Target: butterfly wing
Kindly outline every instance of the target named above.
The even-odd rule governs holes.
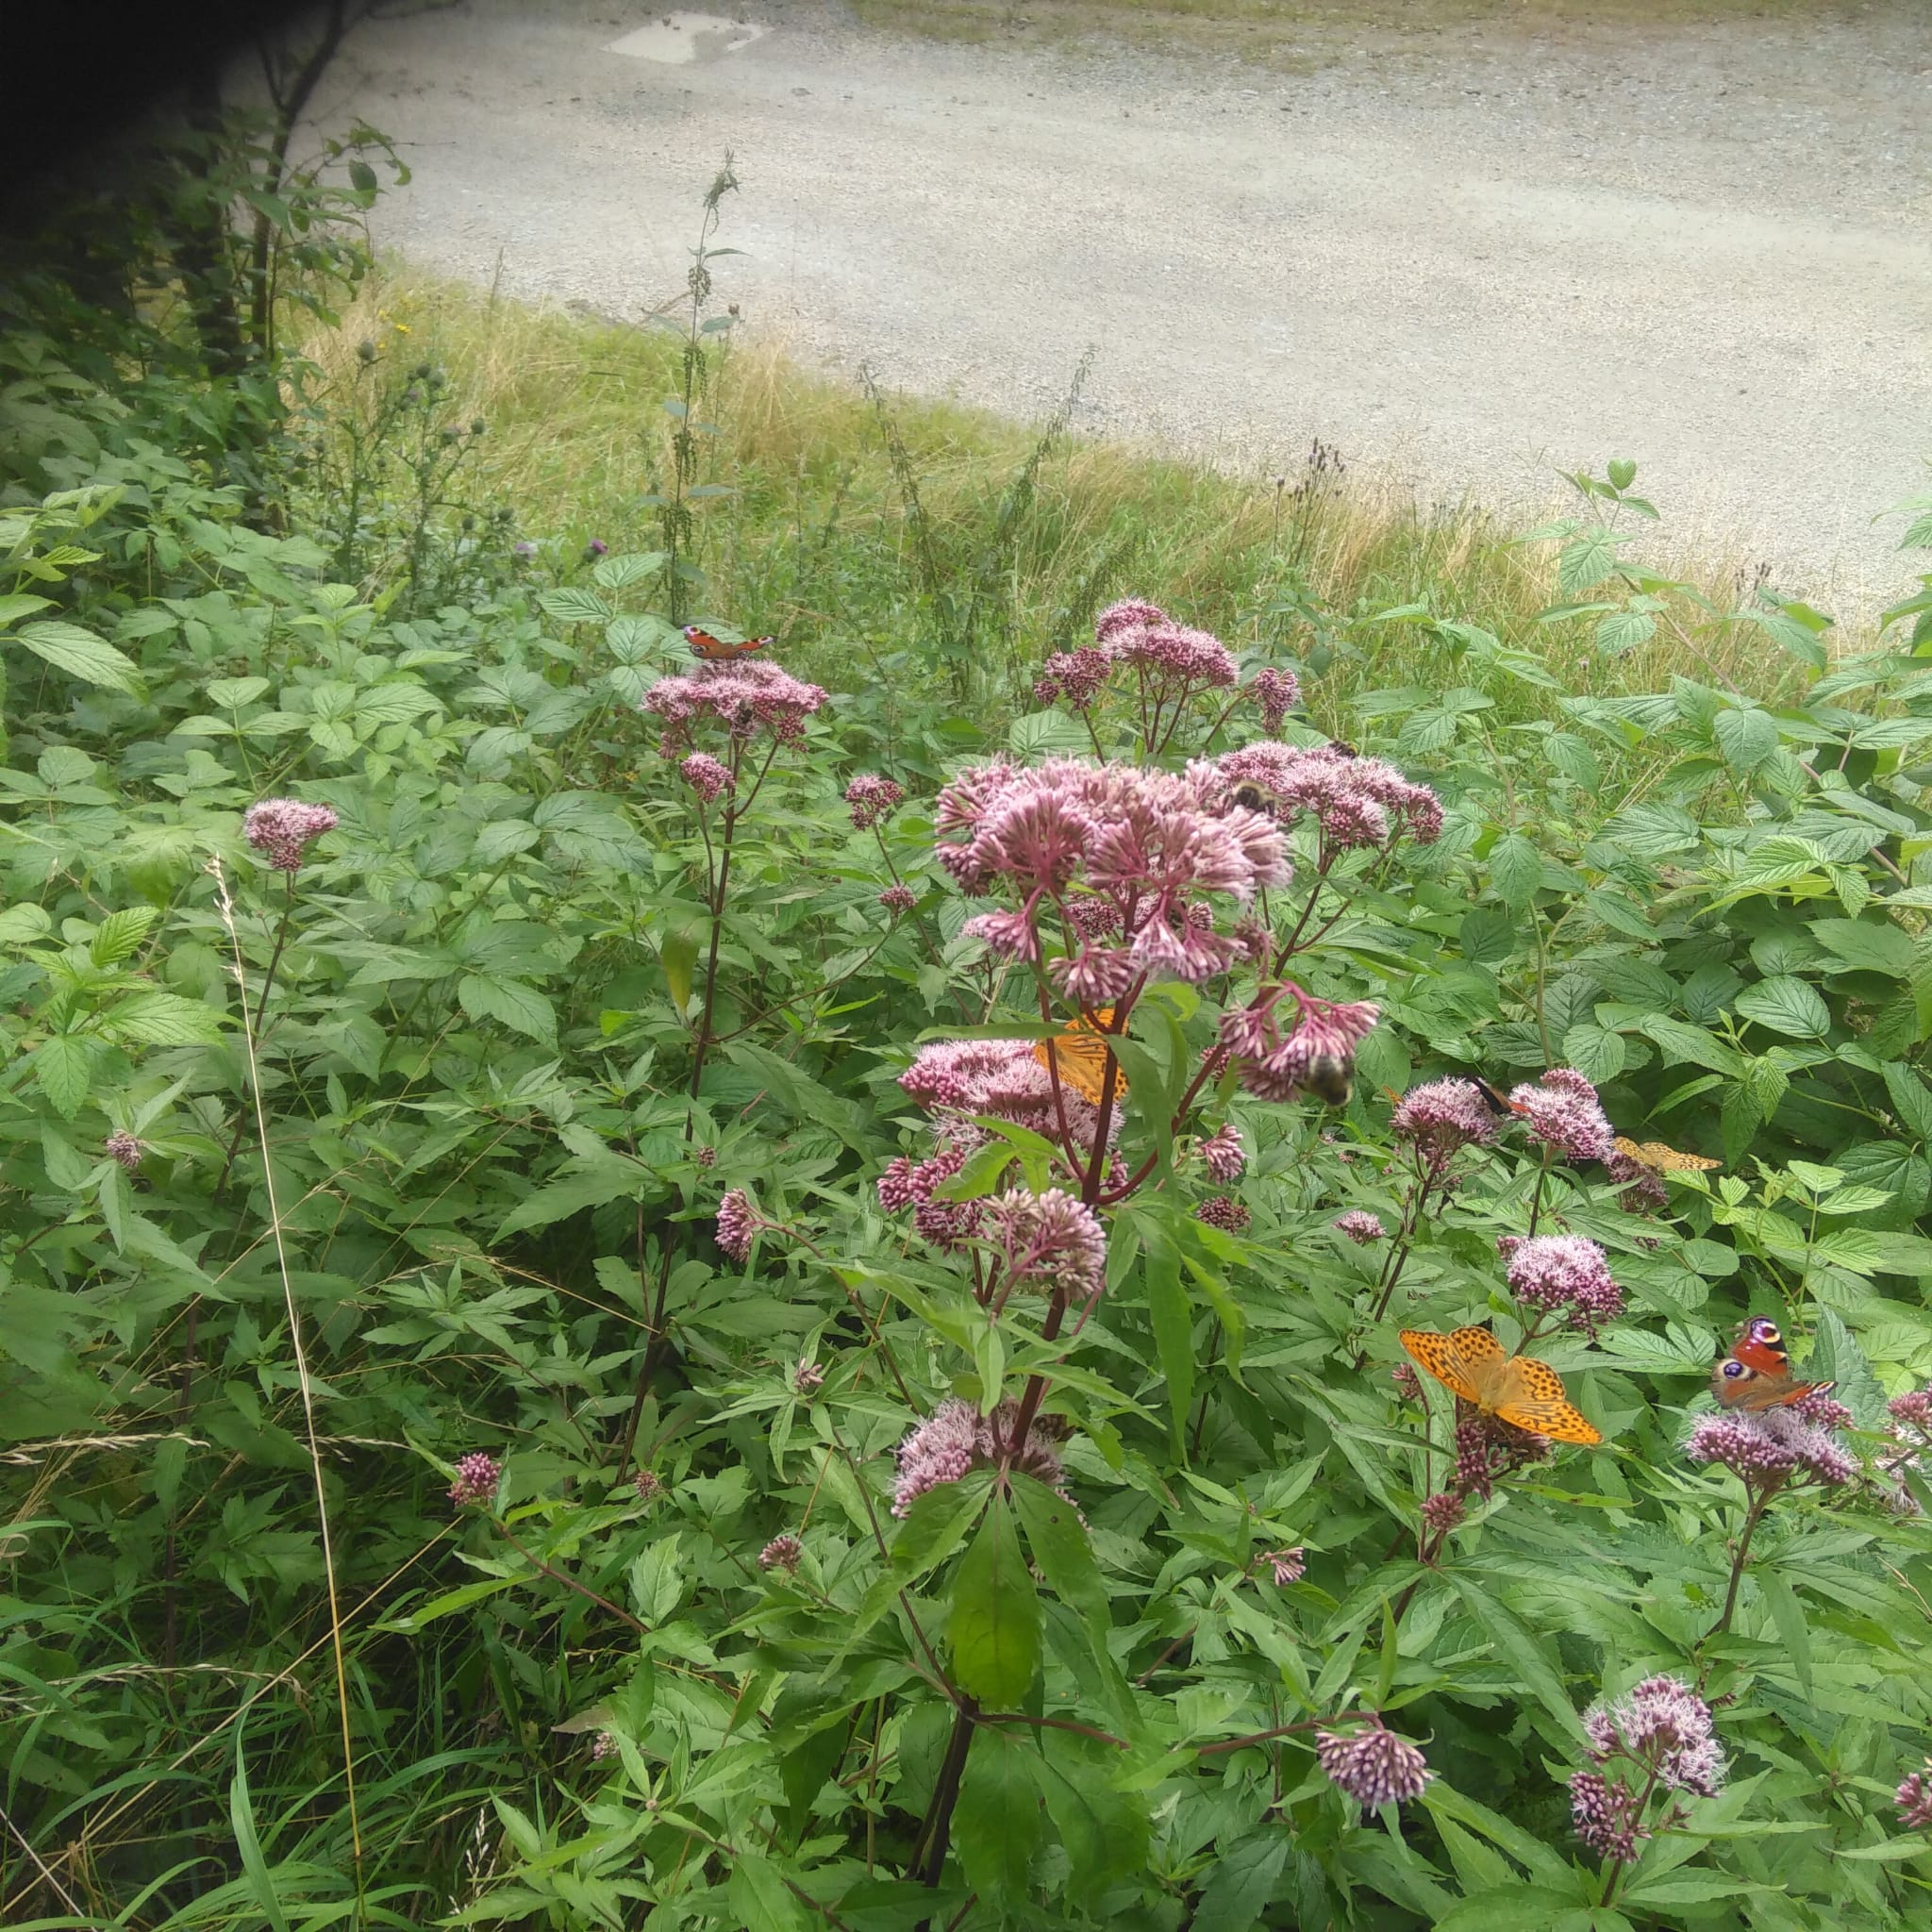
[[[1105,1091],[1108,1067],[1115,1063],[1104,1034],[1112,1022],[1113,1008],[1108,1008],[1081,1016],[1080,1020],[1053,1040],[1035,1043],[1034,1055],[1039,1063],[1052,1072],[1057,1066],[1061,1081],[1074,1087],[1091,1105],[1100,1106]]]
[[[1730,1351],[1731,1357],[1758,1372],[1773,1376],[1784,1376],[1790,1374],[1790,1359],[1778,1326],[1768,1318],[1751,1318],[1740,1327]]]
[[[695,624],[682,626],[683,634],[693,656],[707,662],[727,661],[762,650],[774,641],[774,634],[735,642],[724,641]]]
[[[1464,1329],[1448,1336],[1427,1331],[1401,1331],[1398,1338],[1405,1351],[1416,1364],[1465,1402],[1479,1403],[1478,1374],[1486,1360],[1479,1342],[1467,1352],[1463,1345],[1465,1339],[1475,1335],[1495,1349],[1494,1340],[1486,1330]]]
[[[1507,1363],[1494,1412],[1506,1424],[1561,1441],[1590,1446],[1602,1442],[1602,1434],[1570,1401],[1558,1373],[1542,1360],[1518,1356]]]
[[[1640,1142],[1618,1135],[1613,1143],[1618,1153],[1657,1174],[1674,1174],[1718,1171],[1723,1167],[1722,1160],[1684,1152],[1659,1141]]]

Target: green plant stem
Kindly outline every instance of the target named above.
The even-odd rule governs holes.
[[[1706,1642],[1727,1633],[1737,1604],[1753,1538],[1770,1504],[1783,1488],[1787,1478],[1781,1474],[1754,1493],[1733,1558],[1724,1603],[1719,1620],[1707,1634]]]

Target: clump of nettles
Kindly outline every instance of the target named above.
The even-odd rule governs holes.
[[[1570,1781],[1573,1819],[1578,1840],[1599,1858],[1625,1864],[1635,1857],[1640,1842],[1682,1822],[1688,1813],[1685,1798],[1716,1796],[1728,1771],[1709,1706],[1689,1686],[1672,1675],[1657,1675],[1641,1681],[1622,1700],[1599,1699],[1586,1713],[1582,1723],[1593,1768],[1576,1773]],[[1657,1811],[1650,1810],[1654,1798],[1663,1801]]]

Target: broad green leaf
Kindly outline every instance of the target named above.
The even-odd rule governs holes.
[[[141,689],[138,669],[130,658],[92,632],[66,621],[48,620],[27,624],[17,634],[18,640],[48,663],[89,684],[133,693]]]
[[[1446,1572],[1452,1584],[1503,1657],[1519,1674],[1524,1688],[1538,1700],[1564,1734],[1577,1735],[1580,1728],[1573,1702],[1543,1645],[1517,1615],[1465,1574]]]
[[[1821,1039],[1830,1030],[1830,1011],[1818,992],[1805,981],[1791,975],[1778,975],[1744,988],[1736,997],[1733,1008],[1740,1015],[1788,1037]]]
[[[1287,1832],[1281,1825],[1270,1823],[1259,1831],[1227,1847],[1216,1845],[1217,1855],[1191,1923],[1191,1932],[1248,1932],[1263,1924],[1263,1908],[1270,1903],[1288,1860],[1290,1846]]]
[[[1542,858],[1536,845],[1521,833],[1511,833],[1499,841],[1490,855],[1491,879],[1501,900],[1514,910],[1526,907],[1542,882]]]
[[[86,1041],[74,1035],[57,1034],[44,1041],[33,1056],[32,1064],[37,1083],[58,1112],[71,1121],[88,1097],[91,1082],[91,1057]]]
[[[910,1506],[892,1542],[891,1560],[893,1575],[902,1585],[916,1580],[951,1555],[975,1522],[992,1484],[991,1474],[977,1471],[955,1482],[941,1482],[919,1495]]]
[[[474,1019],[493,1019],[517,1032],[544,1042],[555,1040],[556,1019],[553,1006],[544,995],[525,983],[491,974],[466,974],[458,980],[458,998],[464,1011]]]
[[[1145,1869],[1149,1834],[1145,1802],[1139,1791],[1119,1790],[1109,1781],[1123,1760],[1111,1748],[1057,1729],[1042,1734],[1041,1790],[1069,1861],[1068,1896],[1077,1907],[1091,1903],[1113,1882],[1140,1875]]]
[[[1004,1498],[995,1498],[954,1577],[950,1631],[955,1684],[991,1710],[1016,1709],[1033,1683],[1041,1657],[1041,1614],[1036,1587],[1022,1555],[1011,1512]]]
[[[953,1840],[969,1885],[990,1901],[1023,1901],[1027,1894],[1032,1862],[1043,1836],[1038,1752],[1028,1740],[1008,1726],[979,1725],[974,1733],[954,1814]]]
[[[1012,1504],[1023,1526],[1031,1554],[1052,1590],[1091,1624],[1104,1631],[1109,1621],[1107,1593],[1087,1530],[1073,1505],[1030,1475],[1015,1471],[1010,1477]]]
[[[789,1888],[779,1862],[759,1853],[741,1849],[734,1858],[724,1890],[742,1932],[805,1932],[809,1920],[816,1924],[816,1914],[810,1914]]]
[[[100,1031],[117,1040],[154,1045],[176,1045],[217,1042],[225,1037],[221,1011],[204,1002],[157,991],[134,993],[109,1008],[99,1020]]]

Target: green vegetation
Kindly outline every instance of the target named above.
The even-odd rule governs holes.
[[[1768,22],[1841,17],[1862,10],[1858,0],[1039,0],[1022,7],[1011,0],[855,0],[855,13],[868,24],[943,40],[1098,47],[1130,45],[1168,54],[1186,52],[1236,57],[1265,68],[1301,72],[1362,53],[1398,55],[1441,42],[1441,37],[1474,31],[1544,41],[1649,32],[1661,36],[1680,27],[1736,22]]]
[[[941,408],[843,392],[735,346],[710,197],[686,300],[656,333],[595,326],[367,270],[349,223],[376,179],[289,177],[270,144],[204,135],[102,212],[54,211],[0,329],[1,974],[0,1478],[7,1507],[0,1919],[12,1927],[1910,1927],[1931,1890],[1932,1505],[1932,574],[1856,649],[1768,584],[1668,579],[1632,560],[1652,515],[1627,461],[1575,479],[1576,514],[1516,539],[1473,509],[1433,523],[1365,498],[1324,452],[1271,491]],[[1775,1341],[1773,1321],[1819,1391],[1788,1407]]]

